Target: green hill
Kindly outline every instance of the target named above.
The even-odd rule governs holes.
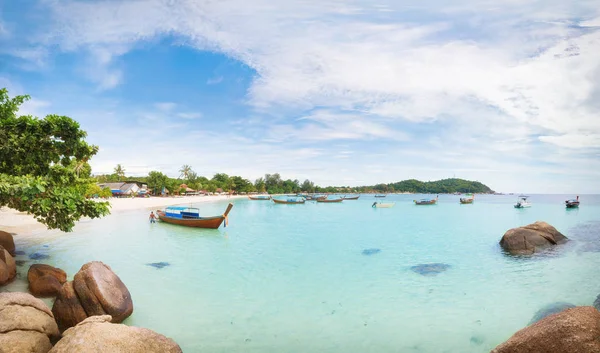
[[[425,182],[413,179],[400,181],[395,183],[385,184],[379,184],[372,187],[374,190],[382,192],[399,192],[422,193],[454,193],[458,192],[463,193],[495,193],[492,189],[485,185],[479,182],[454,178],[441,180]]]

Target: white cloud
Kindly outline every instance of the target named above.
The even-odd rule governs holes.
[[[460,0],[449,2],[427,0],[408,5],[397,1],[381,0],[376,5],[362,0],[214,1],[191,1],[136,0],[127,2],[105,1],[96,3],[74,1],[50,2],[57,30],[44,37],[45,44],[57,44],[64,50],[86,50],[92,53],[99,76],[89,75],[103,87],[112,88],[122,80],[122,73],[115,66],[116,58],[132,49],[136,43],[168,34],[197,49],[221,52],[250,66],[257,72],[248,92],[248,102],[260,114],[289,117],[281,121],[265,123],[265,141],[304,141],[308,146],[334,139],[402,142],[418,136],[419,147],[432,162],[447,163],[445,171],[461,157],[478,166],[464,170],[493,170],[485,164],[516,170],[522,162],[504,162],[515,154],[531,163],[566,146],[572,157],[600,147],[600,59],[600,31],[595,30],[600,14],[599,0],[584,0],[576,2],[527,0],[516,1]],[[269,149],[252,148],[249,144],[240,151],[272,153]],[[412,163],[400,155],[397,163]],[[584,29],[577,27],[577,20],[582,18]],[[290,117],[305,116],[299,122]]]
[[[160,102],[155,104],[155,107],[161,111],[165,112],[169,112],[174,110],[176,108],[177,104],[172,102]]]
[[[202,117],[202,114],[200,113],[186,112],[188,113],[178,113],[177,116],[184,119],[197,119]]]
[[[208,79],[206,83],[207,85],[211,85],[218,84],[222,82],[224,78],[223,76],[219,76],[217,77]]]

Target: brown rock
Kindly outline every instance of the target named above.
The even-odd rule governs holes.
[[[52,310],[59,328],[62,331],[79,323],[87,318],[87,315],[78,298],[73,287],[73,282],[67,282],[61,288],[53,305]]]
[[[0,230],[0,246],[4,247],[11,255],[15,255],[15,246],[13,237],[10,233],[3,231]]]
[[[16,263],[14,259],[7,250],[0,246],[0,262],[5,264],[0,269],[0,284],[4,284],[12,280],[16,275]]]
[[[43,264],[34,264],[30,266],[27,276],[29,283],[35,282],[39,278],[48,275],[55,277],[61,285],[65,283],[67,279],[66,273],[61,269],[49,265]]]
[[[50,340],[47,335],[34,331],[29,331],[18,330],[5,333],[0,333],[0,353],[21,353],[25,352],[32,353],[47,353],[52,347]]]
[[[2,285],[8,282],[9,280],[9,276],[10,272],[7,265],[2,261],[0,261],[0,285]]]
[[[93,316],[85,320],[64,332],[63,337],[50,351],[52,353],[68,353],[72,352],[85,353],[177,353],[182,352],[181,348],[172,340],[162,335],[148,329],[126,326],[126,325],[110,323],[111,317],[107,315],[103,316]]]
[[[23,352],[38,353],[47,353],[51,348],[51,339],[55,339],[60,336],[57,325],[51,312],[44,302],[27,293],[0,293],[0,353],[19,353]]]
[[[549,247],[567,242],[569,240],[555,228],[547,223],[538,221],[532,224],[522,227],[510,229],[504,235],[500,241],[501,247],[506,251],[514,255],[525,255],[532,254]]]
[[[600,312],[593,307],[588,306],[569,309],[547,317],[515,333],[511,338],[494,349],[491,353],[583,353],[600,352]]]
[[[17,330],[35,331],[50,336],[59,336],[58,328],[51,312],[44,302],[27,293],[0,293],[0,333],[4,333]]]
[[[133,304],[130,293],[127,288],[117,275],[108,266],[101,262],[94,261],[84,265],[74,277],[73,286],[82,305],[88,316],[108,314],[112,316],[114,322],[120,323],[133,312]]]
[[[39,278],[34,281],[29,283],[29,289],[32,294],[37,297],[53,297],[57,296],[60,291],[62,287],[61,283],[54,277],[50,275],[46,275]]]

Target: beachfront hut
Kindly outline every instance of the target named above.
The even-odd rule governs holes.
[[[142,194],[142,195],[147,193],[147,184],[143,183],[135,182],[114,182],[112,183],[98,183],[98,186],[102,189],[108,187],[111,191],[114,197],[126,197],[128,196]]]

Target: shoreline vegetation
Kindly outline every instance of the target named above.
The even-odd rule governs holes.
[[[480,182],[456,178],[452,178],[426,182],[414,179],[410,179],[386,184],[382,183],[369,186],[330,186],[322,187],[307,179],[302,184],[299,180],[283,179],[279,173],[269,174],[257,179],[253,182],[240,176],[230,176],[224,173],[217,173],[210,179],[194,172],[189,165],[182,166],[180,170],[181,174],[178,178],[172,178],[158,171],[152,171],[146,176],[134,176],[124,177],[125,169],[119,164],[115,169],[115,173],[97,175],[93,176],[98,184],[122,182],[131,182],[146,183],[151,194],[160,195],[165,190],[171,194],[185,193],[187,188],[204,193],[222,193],[237,194],[264,193],[273,195],[278,194],[307,193],[344,193],[348,194],[393,193],[424,194],[447,194],[464,193],[495,194],[494,190]],[[90,197],[94,195],[110,196],[110,190],[102,189],[96,185],[86,191],[86,196]]]

